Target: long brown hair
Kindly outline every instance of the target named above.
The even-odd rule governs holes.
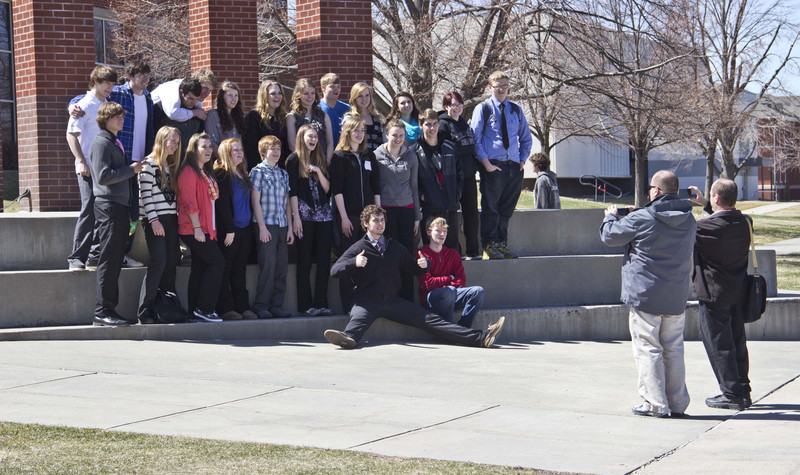
[[[315,165],[321,169],[323,173],[327,176],[327,161],[325,155],[321,150],[319,138],[316,146],[313,151],[309,149],[305,143],[304,137],[310,130],[319,135],[318,131],[312,126],[307,124],[300,127],[297,133],[296,140],[296,154],[299,160],[299,175],[304,178],[308,177],[308,173],[307,168],[309,164]]]
[[[244,117],[242,105],[242,96],[241,91],[235,83],[228,81],[224,81],[218,91],[216,98],[216,108],[218,112],[221,127],[223,131],[231,131],[235,127],[239,134],[244,134]],[[223,96],[230,90],[235,90],[238,94],[238,99],[237,103],[229,113]]]
[[[201,179],[202,177],[201,168],[198,163],[198,142],[201,140],[211,140],[210,136],[205,133],[197,133],[191,137],[188,143],[185,156],[179,170],[179,174],[187,167],[192,168]],[[210,179],[214,179],[212,159],[210,160],[203,165],[202,170]]]
[[[287,114],[285,97],[281,86],[277,81],[269,79],[261,83],[257,95],[256,110],[260,116],[263,124],[268,128],[272,119],[277,119],[282,127],[285,123],[285,119]],[[274,113],[270,113],[269,108],[269,90],[272,86],[276,86],[281,93],[282,97],[280,105],[275,109]]]
[[[364,126],[364,121],[358,116],[347,118],[342,125],[341,133],[339,142],[336,147],[336,150],[342,150],[357,153],[364,153],[366,150],[366,135],[359,145],[357,150],[352,150],[350,140],[350,134],[361,126]]]
[[[308,112],[305,108],[301,101],[303,90],[310,87],[315,91],[315,99],[311,107],[312,111],[315,111],[312,114],[317,112],[319,101],[314,83],[310,80],[306,78],[300,78],[296,84],[292,96],[291,105],[291,109],[301,116],[305,115]]]
[[[251,187],[249,176],[245,169],[245,164],[246,160],[244,158],[238,165],[234,165],[232,154],[233,147],[237,142],[243,150],[242,142],[237,138],[229,138],[221,142],[218,148],[218,160],[215,162],[214,167],[215,171],[223,170],[232,178],[236,175],[235,171],[238,171],[240,176],[244,178]]]

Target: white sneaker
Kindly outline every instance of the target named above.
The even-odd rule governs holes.
[[[123,267],[143,267],[144,265],[143,263],[138,261],[127,255],[125,255],[123,261]]]

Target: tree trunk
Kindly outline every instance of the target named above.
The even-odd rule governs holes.
[[[710,192],[714,179],[716,167],[715,168],[716,152],[716,141],[713,141],[708,147],[707,151],[706,160],[706,167],[705,184],[704,195],[706,200],[710,200]]]
[[[644,206],[649,200],[649,185],[648,154],[646,149],[642,146],[635,146],[633,149],[634,154],[635,172],[634,170],[635,182],[635,206],[638,207]]]

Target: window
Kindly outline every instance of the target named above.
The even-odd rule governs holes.
[[[2,147],[3,170],[14,170],[18,168],[17,159],[16,134],[16,111],[14,81],[11,12],[11,4],[6,0],[0,0],[0,140]]]
[[[99,9],[95,9],[94,18],[95,50],[95,62],[99,65],[122,66],[122,62],[117,55],[117,52],[114,47],[121,36],[122,30],[120,23],[113,20],[112,13]]]

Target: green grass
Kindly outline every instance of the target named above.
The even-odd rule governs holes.
[[[378,456],[365,453],[267,444],[220,441],[179,437],[144,435],[140,434],[26,424],[0,423],[0,473],[122,473],[155,474],[169,473],[214,474],[263,473],[290,474],[335,473],[380,473],[489,474],[536,473],[552,474],[557,472],[540,472],[519,468],[433,460]]]

